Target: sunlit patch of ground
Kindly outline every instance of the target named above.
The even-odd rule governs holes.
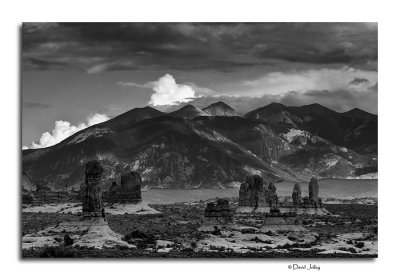
[[[22,237],[22,249],[28,249],[41,247],[66,246],[65,236],[67,235],[71,238],[73,247],[88,247],[100,249],[105,248],[110,248],[119,246],[126,247],[135,247],[122,240],[122,235],[111,230],[106,221],[102,218],[93,218],[89,219],[75,219],[57,224],[57,225],[48,227],[35,233],[29,234]]]
[[[221,231],[221,233],[217,235],[213,234],[208,234],[205,239],[201,240],[197,243],[196,251],[231,251],[243,253],[254,251],[269,251],[296,244],[302,246],[312,244],[317,240],[318,234],[310,232],[290,232],[268,233],[263,233],[256,231],[258,233],[243,233],[245,230],[240,231],[236,230],[231,230],[229,231]]]
[[[140,215],[151,214],[156,214],[160,213],[160,212],[152,208],[145,202],[143,202],[136,204],[122,204],[118,203],[114,204],[105,204],[104,208],[106,213],[113,215],[134,214]],[[77,214],[81,212],[82,208],[80,203],[60,203],[58,204],[47,204],[36,206],[27,206],[22,209],[22,212],[31,213],[54,213],[73,214]]]

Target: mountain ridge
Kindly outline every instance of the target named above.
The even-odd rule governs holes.
[[[358,176],[366,172],[377,172],[376,152],[377,146],[376,117],[360,110],[338,113],[319,105],[292,108],[276,102],[250,112],[244,116],[223,116],[209,114],[194,106],[188,105],[176,111],[167,114],[150,107],[132,109],[110,120],[87,128],[74,134],[56,145],[42,149],[24,150],[22,154],[22,171],[33,180],[46,180],[51,182],[56,190],[80,186],[82,179],[82,169],[86,161],[94,159],[101,160],[105,167],[105,187],[118,177],[120,173],[134,170],[140,172],[144,179],[144,185],[152,187],[173,187],[214,186],[235,181],[241,181],[246,174],[259,174],[268,180],[307,180],[308,176],[341,177]],[[330,123],[334,124],[333,129],[338,129],[345,135],[339,144],[323,129]],[[362,153],[357,151],[351,147],[362,149]]]

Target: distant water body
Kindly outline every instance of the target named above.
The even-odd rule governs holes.
[[[150,203],[157,204],[172,204],[176,202],[191,202],[210,199],[218,197],[220,198],[227,197],[238,197],[239,193],[239,189],[235,188],[217,189],[201,188],[199,189],[150,189],[146,192],[142,192],[143,200]],[[378,189],[378,180],[364,179],[319,179],[320,192],[319,196],[323,198],[350,198],[373,197],[377,197]],[[281,182],[276,184],[278,196],[291,196],[293,190],[294,182]],[[303,197],[308,195],[308,183],[300,183]]]

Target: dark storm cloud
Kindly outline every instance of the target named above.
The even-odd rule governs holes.
[[[113,70],[150,69],[173,69],[230,71],[252,66],[302,63],[316,65],[339,64],[359,68],[367,67],[372,68],[376,67],[377,53],[377,28],[376,24],[352,23],[307,23],[301,24],[289,23],[174,23],[78,23],[36,24],[26,23],[22,29],[22,55],[23,69],[46,70],[78,69],[92,73]]]
[[[50,108],[51,106],[51,105],[44,103],[40,102],[36,102],[24,101],[26,102],[22,102],[23,107],[31,109],[36,109],[34,108],[43,109]]]

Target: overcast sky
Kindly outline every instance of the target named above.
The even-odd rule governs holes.
[[[231,23],[226,24],[176,23],[167,24],[134,23],[27,23],[22,26],[22,145],[37,148],[53,145],[73,133],[90,125],[101,122],[135,107],[152,106],[161,110],[171,110],[190,102],[202,108],[221,99],[242,113],[268,104],[274,101],[289,105],[300,105],[319,103],[332,109],[341,112],[357,107],[372,113],[377,113],[377,23]]]

